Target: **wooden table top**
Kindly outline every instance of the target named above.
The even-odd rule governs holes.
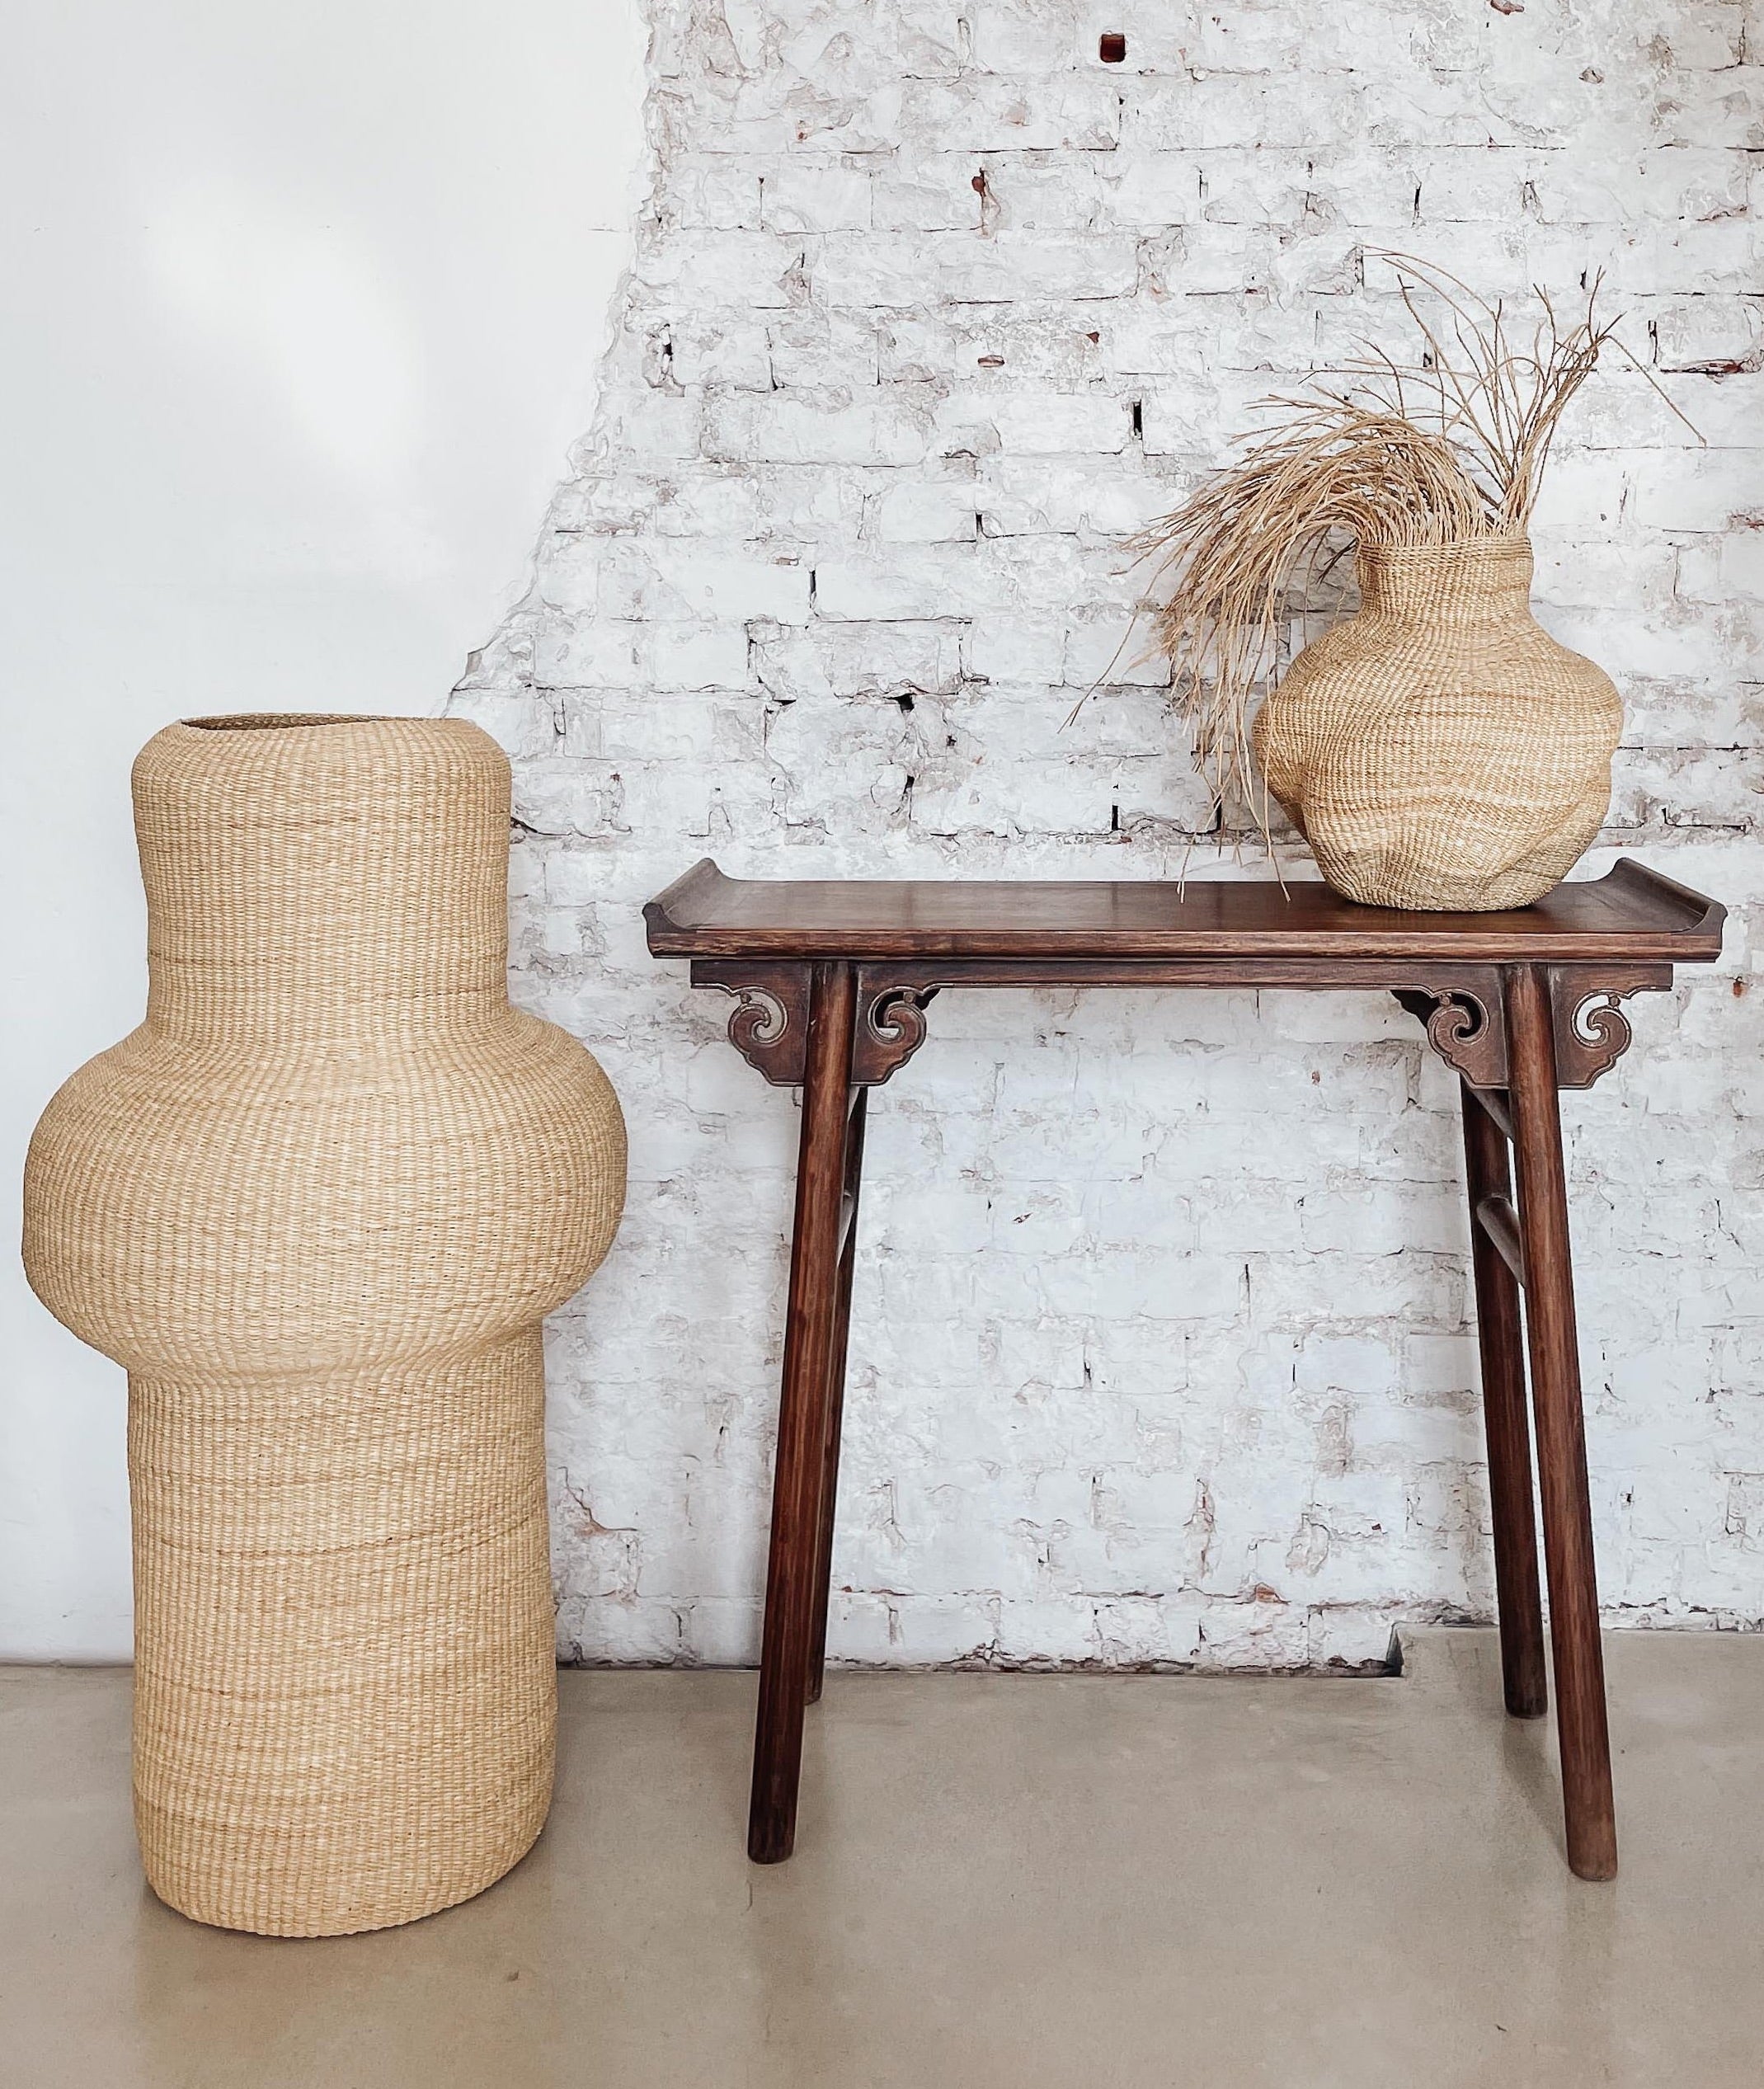
[[[1367,907],[1343,900],[1322,884],[1237,880],[1108,882],[798,881],[733,879],[704,859],[644,906],[649,948],[655,957],[887,959],[929,957],[962,958],[1404,957],[1488,962],[1711,962],[1720,955],[1723,906],[1626,857],[1600,879],[1562,885],[1529,908],[1490,913],[1431,913]]]

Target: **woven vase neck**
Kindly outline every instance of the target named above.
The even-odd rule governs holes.
[[[1472,621],[1528,613],[1534,561],[1527,538],[1518,535],[1480,537],[1455,544],[1415,547],[1359,546],[1357,564],[1363,610],[1404,621]]]
[[[506,757],[479,728],[458,720],[256,718],[194,721],[167,727],[137,757],[132,783],[148,919],[148,1026],[193,1043],[267,1046],[389,1043],[481,1027],[506,1012],[507,842],[510,789]]]

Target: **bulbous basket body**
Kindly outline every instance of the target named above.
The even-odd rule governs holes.
[[[524,1854],[548,1810],[554,1749],[555,1678],[543,1461],[541,1317],[576,1291],[607,1251],[623,1200],[625,1136],[615,1096],[591,1056],[560,1030],[511,1009],[506,996],[508,763],[488,736],[462,721],[242,718],[169,727],[137,758],[133,789],[148,914],[149,1003],[142,1028],[73,1075],[45,1111],[26,1163],[25,1254],[31,1284],[59,1319],[128,1368],[137,1628],[134,1769],[137,1821],[148,1880],[163,1900],[202,1922],[274,1935],[340,1934],[410,1921],[481,1891]]]
[[[1329,884],[1363,904],[1432,910],[1488,910],[1527,905],[1557,885],[1594,839],[1609,806],[1611,760],[1623,727],[1621,699],[1606,674],[1545,633],[1530,613],[1531,548],[1522,535],[1432,548],[1362,548],[1357,560],[1363,606],[1301,653],[1257,717],[1253,744],[1268,788],[1305,837]]]

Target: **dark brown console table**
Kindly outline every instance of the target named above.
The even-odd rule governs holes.
[[[926,1006],[943,988],[1062,985],[1386,990],[1424,1023],[1428,1042],[1461,1075],[1505,1701],[1514,1716],[1541,1716],[1548,1701],[1525,1379],[1528,1344],[1558,1710],[1568,1861],[1583,1879],[1614,1876],[1616,1848],[1557,1089],[1591,1086],[1631,1042],[1622,999],[1672,985],[1675,963],[1711,963],[1720,955],[1722,907],[1628,859],[1599,880],[1563,886],[1531,908],[1495,914],[1424,914],[1358,907],[1318,885],[1243,882],[1030,883],[738,882],[703,860],[645,907],[653,955],[690,959],[692,983],[733,994],[730,1040],[767,1081],[804,1090],[748,1846],[757,1862],[788,1858],[793,1842],[805,1705],[821,1693],[844,1371],[867,1096],[908,1060],[926,1036]]]

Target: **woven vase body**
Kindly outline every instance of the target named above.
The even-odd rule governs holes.
[[[1595,838],[1609,805],[1611,759],[1621,733],[1622,705],[1611,681],[1597,666],[1553,641],[1530,614],[1531,549],[1522,535],[1424,549],[1362,547],[1357,560],[1362,607],[1302,652],[1256,718],[1254,747],[1270,790],[1307,840],[1327,882],[1348,897],[1367,904],[1420,910],[1488,910],[1527,905],[1558,884]]]
[[[459,721],[243,719],[170,727],[141,752],[133,783],[148,916],[149,998],[143,1027],[73,1075],[45,1110],[27,1161],[25,1249],[31,1281],[51,1311],[128,1368],[136,1606],[134,1799],[147,1876],[160,1898],[201,1922],[273,1935],[336,1935],[407,1922],[470,1897],[506,1872],[533,1843],[548,1807],[554,1749],[555,1658],[547,1539],[540,1319],[577,1289],[607,1251],[624,1194],[624,1133],[615,1096],[593,1059],[562,1031],[509,1007],[506,987],[509,765],[488,736]]]

